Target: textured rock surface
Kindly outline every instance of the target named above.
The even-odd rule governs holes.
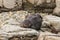
[[[58,7],[56,7],[53,12],[54,15],[60,16],[60,8]]]
[[[57,7],[60,7],[60,0],[56,0],[56,3]]]
[[[44,17],[44,18],[46,25],[52,25],[52,27],[53,27],[58,31],[60,31],[60,17],[55,16],[51,15],[48,15]]]
[[[15,4],[16,0],[11,0],[13,1],[9,0],[3,0],[3,3],[4,7],[9,8],[14,8],[15,6]]]
[[[56,7],[53,12],[54,15],[60,16],[60,0],[56,0]]]
[[[0,7],[2,7],[2,0],[0,0]]]
[[[41,32],[39,37],[38,40],[60,40],[60,35],[56,34],[54,34],[47,32]]]
[[[22,22],[25,18],[25,16],[29,13],[25,11],[16,11],[14,12],[6,12],[0,13],[0,27],[6,24],[12,24],[19,25],[21,21]]]
[[[19,36],[20,38],[23,37],[29,36],[27,37],[31,39],[30,40],[32,39],[30,38],[32,36],[33,39],[35,35],[36,39],[38,35],[38,32],[35,30],[26,28],[22,28],[18,26],[14,25],[6,25],[2,27],[0,31],[0,39],[3,40],[8,40],[10,37]],[[25,39],[26,39],[27,38],[25,38]]]
[[[21,11],[22,7],[22,0],[11,0],[13,1],[9,0],[0,0],[0,12],[3,12],[8,11],[6,12],[11,11],[15,11],[20,9]]]
[[[32,4],[39,5],[43,3],[45,1],[43,0],[27,0]]]
[[[3,7],[0,10],[3,10],[1,11],[2,13],[0,13],[0,40],[8,40],[10,37],[19,36],[20,38],[19,40],[21,39],[21,40],[37,40],[37,37],[39,35],[39,32],[36,31],[37,30],[29,29],[29,28],[22,28],[20,27],[20,24],[25,19],[25,17],[27,14],[30,14],[27,11],[30,11],[30,12],[33,11],[34,14],[34,8],[32,4],[34,4],[36,6],[36,5],[39,5],[42,4],[42,2],[44,2],[44,0],[42,1],[41,0],[38,1],[38,0],[28,0],[31,4],[30,6],[28,3],[24,5],[26,6],[27,11],[14,11],[14,12],[10,12],[11,10],[17,10],[21,8],[22,5],[22,0],[13,0],[11,1],[11,0],[0,0],[0,7]],[[52,25],[52,27],[54,27],[56,30],[60,31],[60,17],[54,16],[53,15],[48,15],[48,13],[41,13],[42,16],[43,17],[43,26],[45,26],[46,27],[46,25]],[[55,34],[50,32],[52,30],[47,28],[42,28],[44,31],[49,31],[49,32],[42,32],[40,31],[40,36],[39,37],[38,40],[60,40],[60,32],[58,34]],[[60,0],[56,0],[56,4],[57,5],[54,11],[53,14],[56,14],[56,15],[60,16]],[[45,10],[45,11],[52,11],[49,9],[49,10]],[[7,12],[2,12],[7,10]],[[26,0],[23,1],[26,2]],[[8,9],[11,9],[11,10]],[[8,11],[10,11],[8,12]],[[44,14],[46,14],[44,15]],[[49,1],[48,1],[49,2]],[[36,4],[35,4],[36,3]],[[33,8],[33,9],[32,8]],[[38,8],[39,9],[39,8]],[[29,10],[28,10],[29,9]],[[40,11],[40,10],[39,10]],[[42,10],[41,10],[42,11]],[[26,37],[27,36],[27,37]]]

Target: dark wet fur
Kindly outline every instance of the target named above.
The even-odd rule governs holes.
[[[25,20],[23,21],[23,24],[29,25],[28,24],[31,24],[27,28],[31,28],[36,30],[40,30],[42,24],[42,17],[39,14],[31,14],[31,15],[27,15]],[[27,21],[30,21],[27,23]],[[25,22],[26,21],[26,22]],[[24,27],[24,26],[23,27]]]

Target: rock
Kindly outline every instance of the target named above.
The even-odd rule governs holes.
[[[60,0],[56,0],[56,7],[53,12],[54,15],[59,16],[60,16]]]
[[[1,28],[2,30],[6,32],[17,30],[19,30],[21,28],[15,25],[10,25],[6,24],[2,27]]]
[[[45,32],[46,31],[51,32],[52,30],[48,28],[40,28]]]
[[[56,6],[59,7],[60,7],[60,0],[56,0]]]
[[[43,4],[45,1],[46,0],[39,0],[37,3],[36,1],[37,5]]]
[[[26,35],[30,33],[34,34],[33,35],[39,32],[36,32],[38,31],[28,28],[23,28],[19,26],[6,24],[0,28],[3,32],[10,33],[12,33],[14,36],[14,32],[15,34],[18,33],[22,35]]]
[[[6,40],[10,38],[15,36],[19,36],[20,38],[25,37],[23,38],[27,37],[31,39],[32,38],[35,38],[33,37],[37,38],[38,34],[39,33],[35,30],[27,28],[22,28],[18,26],[14,25],[9,25],[7,24],[2,27],[1,28],[0,32],[1,30],[0,35],[1,38],[0,39],[3,38],[5,40],[6,38]],[[2,36],[3,36],[3,37],[2,38]],[[30,38],[30,37],[31,37],[31,38]]]
[[[56,34],[54,34],[47,32],[40,32],[40,37],[39,35],[38,40],[60,40],[60,35]]]
[[[43,3],[45,1],[43,0],[26,0],[28,1],[32,4],[39,5]]]
[[[43,13],[53,13],[53,9],[45,9],[44,8]],[[47,8],[48,8],[48,7],[47,6]]]
[[[44,20],[43,23],[45,20],[45,25],[49,25],[47,26],[52,25],[51,27],[53,27],[58,31],[60,31],[60,17],[55,16],[51,15],[47,15],[42,19]]]
[[[36,0],[26,0],[32,4],[34,4],[34,1]]]
[[[11,0],[13,1],[9,0],[3,0],[3,3],[4,7],[9,8],[10,9],[15,7],[16,5],[15,6],[16,2],[15,4],[16,0]]]
[[[5,26],[5,24],[16,25],[20,25],[20,23],[15,19],[11,18],[7,20],[6,21],[4,24]]]
[[[53,12],[53,15],[60,16],[60,8],[58,7],[56,7]]]
[[[19,25],[25,18],[25,16],[29,13],[26,11],[15,11],[13,12],[4,12],[0,13],[0,27],[6,24],[13,24],[21,26]]]
[[[21,7],[22,5],[22,0],[16,0],[17,6]]]
[[[2,7],[2,0],[0,0],[0,7]]]

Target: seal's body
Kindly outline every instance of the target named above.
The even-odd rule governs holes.
[[[27,15],[25,20],[23,22],[21,26],[25,28],[31,28],[36,30],[40,30],[40,28],[42,24],[42,17],[38,14],[30,14],[32,15]]]

